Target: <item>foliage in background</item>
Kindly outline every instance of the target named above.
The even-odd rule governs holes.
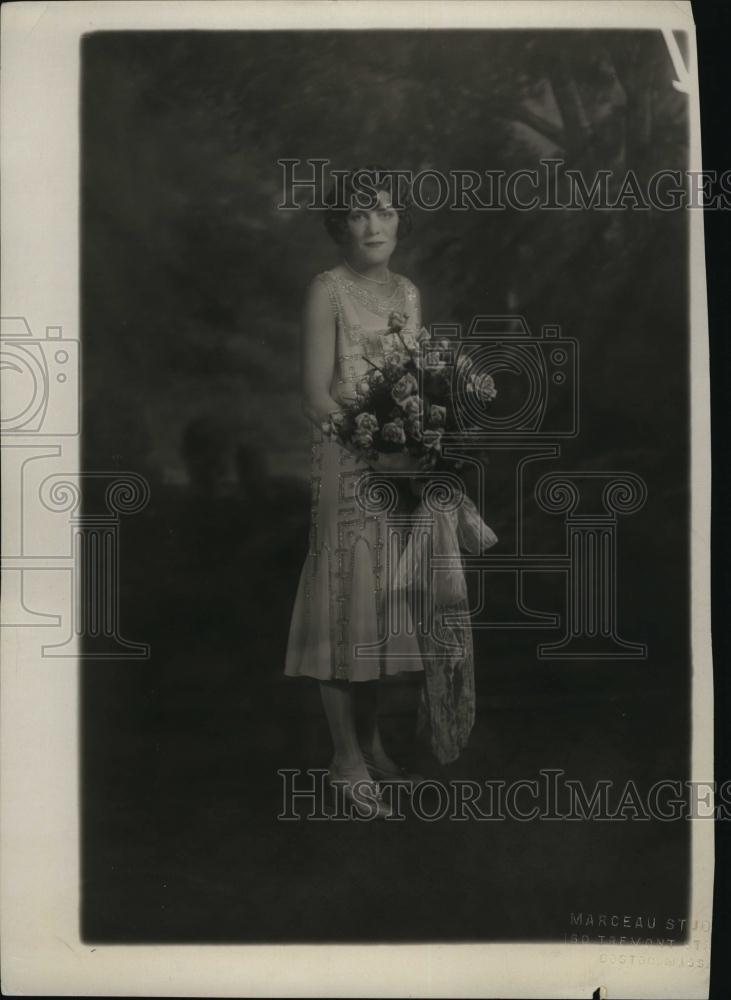
[[[85,39],[83,97],[83,318],[86,457],[90,465],[133,467],[174,482],[196,477],[189,459],[191,439],[208,454],[207,475],[225,479],[234,467],[236,451],[265,440],[269,470],[307,476],[308,433],[298,399],[298,317],[303,291],[314,274],[335,264],[337,256],[316,212],[277,210],[281,195],[280,157],[328,157],[337,169],[374,161],[401,168],[504,170],[535,167],[541,157],[556,156],[585,171],[634,169],[642,180],[658,169],[683,169],[686,161],[686,97],[672,89],[673,68],[660,34],[652,32],[410,32],[97,33]],[[665,461],[653,448],[683,424],[686,372],[685,218],[679,213],[534,211],[452,212],[418,212],[414,231],[398,250],[393,264],[421,287],[426,323],[467,322],[477,313],[522,313],[534,330],[552,322],[580,341],[582,365],[582,436],[576,446],[577,462],[628,465]]]

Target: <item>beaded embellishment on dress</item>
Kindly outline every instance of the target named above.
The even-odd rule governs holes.
[[[404,279],[398,275],[393,275],[395,286],[390,296],[382,298],[348,278],[340,275],[334,277],[336,282],[342,286],[349,295],[371,312],[377,315],[388,317],[397,307],[399,298],[404,294]]]
[[[370,471],[367,465],[313,426],[312,476],[313,480],[309,551],[301,576],[289,634],[285,673],[327,680],[360,681],[373,680],[387,674],[423,669],[419,644],[414,628],[389,629],[386,611],[391,589],[385,555],[390,533],[386,513],[363,508],[357,498],[357,485],[362,476]],[[409,284],[405,278],[396,277],[396,288],[386,304],[333,272],[324,272],[315,278],[326,285],[336,323],[335,362],[330,394],[338,403],[354,397],[358,384],[370,369],[369,361],[381,359],[387,324],[382,320],[406,301]],[[405,607],[403,621],[411,621]],[[350,284],[359,291],[350,293]]]
[[[393,526],[385,514],[365,509],[358,501],[357,484],[369,467],[313,427],[310,549],[302,571],[290,628],[285,673],[326,680],[363,681],[407,670],[426,671],[418,709],[418,731],[428,739],[435,757],[442,763],[454,761],[466,744],[475,718],[473,650],[467,597],[435,607],[430,628],[417,628],[418,614],[412,614],[409,594],[417,581],[411,576],[404,589],[388,559],[395,555]],[[325,271],[315,278],[326,285],[336,323],[335,362],[330,392],[333,399],[342,403],[355,397],[358,384],[369,370],[369,361],[381,361],[390,336],[383,318],[398,310],[406,315],[404,331],[418,334],[421,327],[418,291],[408,279],[395,275],[396,289],[386,301],[339,274]],[[391,631],[386,607],[394,607],[397,601],[403,625]]]

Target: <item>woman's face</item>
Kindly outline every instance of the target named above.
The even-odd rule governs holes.
[[[374,208],[366,210],[355,207],[348,214],[345,235],[345,249],[354,266],[369,267],[380,264],[387,264],[396,247],[399,219],[397,211],[392,207],[390,194],[379,190],[377,202]]]

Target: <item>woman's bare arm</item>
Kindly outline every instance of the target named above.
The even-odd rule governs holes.
[[[303,311],[301,349],[302,399],[305,416],[318,427],[327,420],[329,415],[340,408],[330,393],[335,361],[336,323],[327,289],[321,281],[315,279],[309,288]]]

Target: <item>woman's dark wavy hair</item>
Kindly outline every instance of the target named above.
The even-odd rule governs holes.
[[[401,184],[400,189],[393,172],[383,167],[370,165],[351,170],[333,184],[325,200],[327,207],[324,217],[324,224],[328,233],[336,243],[342,244],[348,217],[358,195],[363,196],[363,188],[357,182],[356,178],[360,177],[377,191],[384,191],[388,193],[399,216],[398,240],[409,234],[412,228],[411,201],[406,184]]]

